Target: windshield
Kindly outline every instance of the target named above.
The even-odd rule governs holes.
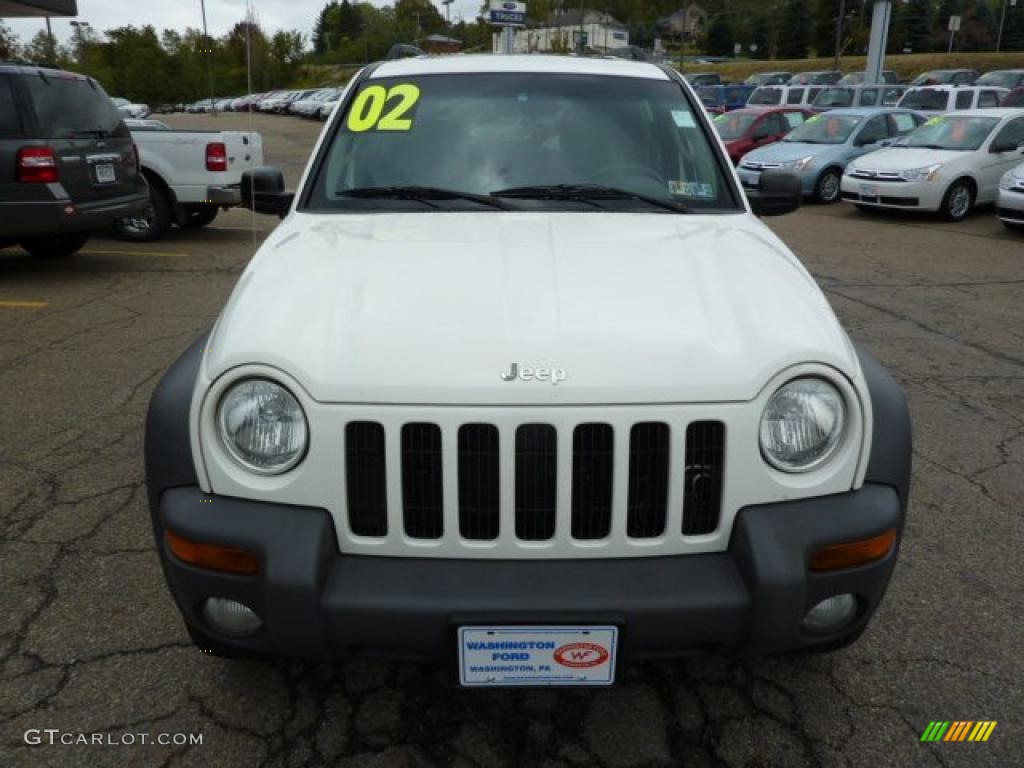
[[[938,116],[929,120],[909,134],[902,146],[913,147],[924,147],[937,149],[969,151],[977,150],[999,122],[999,118],[964,116]]]
[[[481,196],[512,189],[521,191],[516,197],[539,207],[565,205],[565,200],[539,203],[521,189],[562,185],[598,185],[684,204],[686,208],[736,209],[737,203],[720,159],[679,83],[666,80],[566,74],[501,73],[493,74],[446,74],[364,80],[346,108],[319,168],[306,204],[314,208],[334,210],[427,209],[419,200],[410,200],[408,190],[428,188]],[[466,199],[440,202],[466,209]]]
[[[900,108],[923,110],[944,110],[947,108],[948,96],[948,92],[934,89],[912,89],[905,94],[899,103]]]
[[[824,89],[813,102],[813,106],[826,107],[847,107],[853,105],[854,90],[850,88],[833,87]]]
[[[991,86],[1009,88],[1011,89],[1016,87],[1024,81],[1024,72],[1002,72],[996,71],[987,73],[979,77],[975,84],[981,86]]]
[[[860,115],[839,115],[826,113],[815,115],[789,133],[783,141],[816,144],[841,144],[845,143],[862,119]]]
[[[62,139],[93,135],[97,137],[127,136],[128,132],[114,103],[97,83],[79,75],[49,72],[45,76],[41,74],[24,77],[42,134],[41,138]]]
[[[724,114],[717,116],[714,120],[714,125],[721,138],[726,141],[738,139],[742,137],[756,120],[758,115],[747,113],[739,113],[733,112]]]
[[[1016,90],[1005,97],[1000,106],[1007,107],[1024,107],[1024,89]]]
[[[758,87],[751,95],[748,103],[754,105],[777,105],[781,103],[783,92],[781,88],[775,87]]]
[[[928,71],[921,74],[911,81],[911,85],[917,86],[918,85],[946,83],[951,81],[952,77],[952,73],[947,71],[938,70],[936,71]]]

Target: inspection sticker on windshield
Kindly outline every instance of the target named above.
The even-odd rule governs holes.
[[[464,686],[605,686],[614,683],[618,628],[613,626],[496,626],[492,627],[462,627],[458,630],[460,683]]]
[[[923,125],[932,126],[937,125],[942,123],[946,119],[942,116],[935,116],[926,121]]]
[[[711,199],[715,198],[714,188],[710,183],[687,182],[676,180],[668,180],[668,187],[671,194],[693,198]]]
[[[672,110],[671,114],[677,126],[683,128],[691,128],[695,127],[695,122],[692,113],[686,110]]]

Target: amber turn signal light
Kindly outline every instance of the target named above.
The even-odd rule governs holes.
[[[258,558],[253,554],[241,549],[196,541],[179,536],[169,530],[165,530],[165,539],[170,550],[179,560],[196,567],[225,572],[250,575],[258,572]]]
[[[810,562],[810,570],[815,571],[827,571],[852,567],[872,562],[886,556],[892,548],[896,540],[897,533],[896,529],[890,529],[877,536],[868,539],[827,546],[816,551],[812,556]]]

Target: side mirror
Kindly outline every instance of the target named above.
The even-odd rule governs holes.
[[[283,219],[290,209],[295,195],[285,191],[284,174],[276,167],[260,167],[243,173],[241,181],[241,192],[242,206],[257,213],[276,215]]]
[[[784,215],[796,211],[802,203],[803,187],[801,176],[791,172],[773,170],[763,172],[759,179],[758,190],[747,190],[747,198],[754,214],[760,217]]]

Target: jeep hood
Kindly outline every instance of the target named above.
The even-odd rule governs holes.
[[[288,372],[318,401],[441,404],[564,404],[743,401],[753,398],[775,374],[794,364],[815,361],[833,366],[854,379],[859,369],[851,345],[816,284],[782,243],[753,216],[602,213],[424,213],[323,215],[293,214],[273,233],[243,273],[216,326],[204,371],[211,380],[236,366],[258,362]],[[563,369],[564,382],[504,381],[500,375],[514,362],[521,367]]]

